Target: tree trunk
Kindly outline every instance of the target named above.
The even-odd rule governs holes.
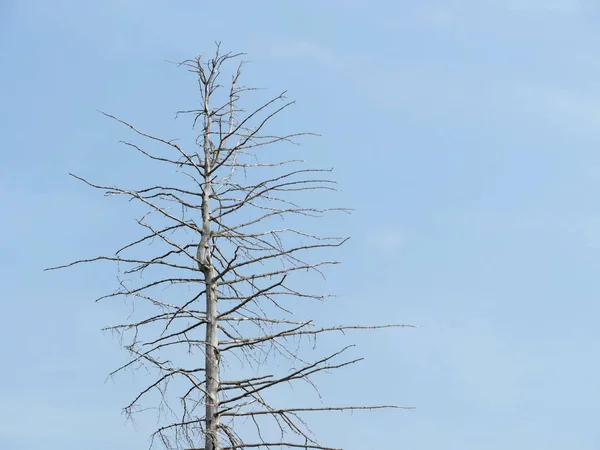
[[[210,94],[207,90],[205,94],[204,153],[204,180],[202,208],[202,236],[199,246],[199,250],[202,254],[199,260],[200,270],[204,273],[206,294],[206,333],[205,356],[206,386],[205,411],[205,424],[206,428],[205,441],[205,450],[219,450],[219,419],[218,415],[219,403],[219,366],[220,360],[218,334],[218,311],[217,307],[218,297],[215,267],[211,259],[212,248],[210,202],[212,184],[210,179],[212,166],[210,132],[212,122],[208,105]]]

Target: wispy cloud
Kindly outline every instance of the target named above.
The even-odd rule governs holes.
[[[435,7],[423,11],[423,15],[427,20],[433,24],[441,25],[456,22],[458,18],[456,14],[451,10],[439,7]]]
[[[86,441],[91,436],[97,437],[103,435],[97,430],[104,427],[107,432],[124,435],[127,431],[121,418],[112,411],[83,408],[79,406],[74,410],[46,404],[30,399],[20,399],[20,401],[8,402],[4,403],[4,414],[0,414],[0,439],[15,439],[25,443],[31,440],[47,440],[54,443],[68,443],[78,441]],[[45,419],[35,424],[35,432],[32,432],[32,423],[26,419],[31,416],[33,410],[35,415]],[[120,420],[122,427],[116,427]]]
[[[474,0],[460,1],[446,0],[437,2],[425,1],[419,2],[413,7],[408,6],[404,8],[398,7],[391,13],[378,15],[375,21],[376,25],[390,31],[414,27],[437,28],[446,27],[460,23],[462,28],[468,29],[474,26],[488,25],[495,26],[512,20],[513,13],[534,14],[580,14],[586,10],[585,4],[580,0],[500,0],[488,1]]]
[[[417,23],[427,26],[444,26],[458,22],[460,19],[458,11],[450,5],[445,4],[443,5],[423,5],[419,7],[414,11],[413,15]]]
[[[322,45],[306,40],[297,40],[289,41],[281,40],[272,44],[270,51],[272,56],[299,59],[308,59],[315,60],[322,64],[331,68],[338,68],[345,64],[345,59],[341,56],[335,53],[330,49]]]
[[[567,13],[577,13],[584,10],[584,6],[581,1],[575,0],[506,0],[504,3],[507,8],[512,11],[533,12],[544,12]]]
[[[403,231],[395,229],[388,229],[374,232],[368,236],[368,242],[374,249],[384,253],[394,251],[403,246],[406,241],[406,235]]]
[[[440,330],[444,330],[443,342],[443,350],[439,355],[448,371],[447,376],[451,378],[456,389],[471,402],[493,406],[502,406],[509,405],[517,401],[522,391],[522,370],[527,369],[523,365],[523,354],[516,352],[507,337],[483,318],[472,319],[464,322],[458,327],[449,327],[441,323],[437,324]]]
[[[556,125],[574,132],[591,132],[595,134],[600,133],[600,95],[593,91],[587,90],[583,91],[576,88],[528,86],[515,87],[513,96],[521,99],[514,106],[523,112],[533,114],[551,121]]]

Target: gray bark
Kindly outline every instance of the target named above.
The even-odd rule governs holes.
[[[219,401],[220,381],[220,357],[218,331],[218,293],[215,267],[212,263],[211,252],[212,247],[211,228],[212,162],[212,152],[210,136],[212,121],[209,107],[210,93],[207,88],[205,92],[204,115],[205,120],[203,133],[204,167],[204,182],[201,207],[202,221],[202,227],[201,240],[198,246],[198,259],[199,269],[204,273],[205,279],[206,316],[205,371],[206,375],[205,430],[205,450],[219,450],[219,417],[218,413],[220,405]]]

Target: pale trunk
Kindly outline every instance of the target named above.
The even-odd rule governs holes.
[[[199,247],[204,254],[200,264],[205,277],[206,299],[206,317],[207,321],[206,330],[205,358],[206,390],[205,413],[206,427],[205,450],[219,450],[219,441],[218,437],[219,423],[218,411],[219,407],[219,369],[220,357],[218,347],[218,326],[217,319],[218,315],[217,306],[218,301],[216,275],[215,269],[211,259],[212,250],[210,204],[210,197],[212,188],[210,179],[211,163],[210,131],[211,121],[207,104],[205,104],[206,116],[204,142],[204,160],[205,182],[203,190],[202,215],[202,239]]]

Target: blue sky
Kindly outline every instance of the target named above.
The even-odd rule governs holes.
[[[353,335],[366,359],[361,366],[321,380],[322,391],[331,404],[392,402],[417,407],[412,411],[313,417],[323,443],[349,450],[362,448],[459,449],[600,449],[600,393],[598,273],[600,266],[600,26],[600,7],[588,0],[458,0],[251,2],[105,0],[101,2],[2,0],[0,4],[0,128],[1,132],[0,197],[5,213],[0,224],[0,298],[3,306],[0,339],[4,343],[0,379],[0,449],[145,449],[151,424],[126,425],[120,411],[141,381],[127,376],[105,383],[106,374],[124,359],[115,341],[98,330],[123,318],[127,311],[120,302],[94,304],[93,299],[115,286],[114,268],[99,266],[43,274],[43,267],[111,251],[135,232],[132,212],[73,181],[68,171],[106,183],[143,181],[145,166],[116,142],[130,135],[95,112],[103,109],[165,136],[182,130],[172,114],[194,101],[194,83],[186,72],[164,62],[212,52],[214,40],[222,40],[224,48],[248,53],[247,83],[268,88],[274,94],[286,88],[297,103],[282,126],[321,133],[324,137],[304,142],[306,157],[314,166],[331,167],[343,190],[336,201],[357,210],[348,221],[333,216],[319,226],[353,238],[336,256],[345,263],[331,271],[326,288],[339,296],[315,312],[328,322],[399,322],[420,325],[417,329]]]

